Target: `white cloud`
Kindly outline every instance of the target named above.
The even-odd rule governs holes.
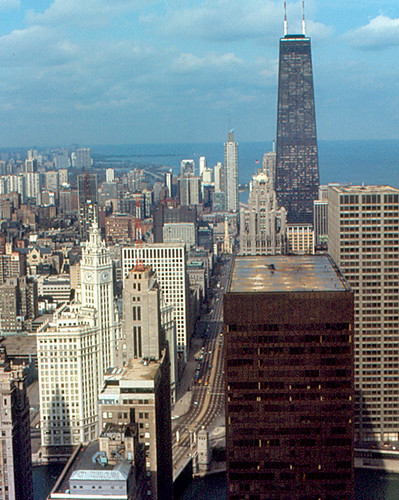
[[[19,9],[21,5],[21,4],[20,0],[0,0],[0,11],[11,9]]]
[[[167,10],[163,16],[157,13],[144,14],[140,17],[140,21],[145,24],[158,26],[161,34],[169,37],[193,39],[209,41],[228,41],[248,39],[258,39],[270,41],[275,41],[278,36],[283,34],[283,9],[281,0],[248,0],[244,2],[240,0],[204,0],[200,2],[185,1],[180,7],[175,4]],[[332,29],[320,23],[314,23],[310,19],[307,23],[309,35],[324,38],[331,34]],[[299,6],[300,2],[296,2],[288,6],[289,14],[292,12],[290,19],[297,21],[289,24],[290,29],[297,31],[300,26]]]
[[[122,13],[141,9],[148,5],[153,4],[152,0],[56,0],[43,12],[38,12],[34,10],[28,10],[26,13],[26,21],[28,25],[49,25],[54,26],[71,24],[77,26],[100,26],[108,24],[111,19]]]
[[[0,37],[0,65],[7,67],[12,66],[30,68],[34,67],[39,70],[43,65],[55,65],[62,64],[76,56],[76,46],[72,43],[66,40],[62,40],[58,38],[56,32],[37,26],[22,30],[15,30],[9,34]]]
[[[370,21],[368,24],[348,33],[344,36],[350,40],[353,46],[365,49],[384,49],[393,46],[399,46],[399,18],[394,19],[381,14]]]
[[[222,55],[212,54],[205,55],[203,58],[190,53],[182,53],[173,61],[173,69],[177,72],[186,73],[206,70],[208,72],[217,69],[232,69],[243,64],[243,61],[237,57],[232,53],[227,53]]]
[[[234,0],[205,0],[199,4],[182,6],[181,8],[169,8],[163,18],[157,14],[144,15],[140,18],[143,23],[159,26],[160,32],[167,36],[182,38],[208,40],[228,40],[266,36],[271,29],[275,31],[280,24],[282,28],[282,12],[278,2],[267,0],[249,0],[245,2]]]

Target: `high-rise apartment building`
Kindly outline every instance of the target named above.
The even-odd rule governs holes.
[[[7,358],[6,348],[0,345],[0,453],[1,457],[0,466],[0,500],[33,500],[33,487],[30,430],[30,422],[29,403],[26,390],[26,372],[23,366],[12,365]]]
[[[277,130],[277,141],[275,185],[279,206],[284,206],[287,211],[287,220],[291,223],[313,223],[313,202],[317,197],[317,191],[319,183],[318,154],[316,128],[314,94],[310,38],[303,35],[290,35],[286,34],[280,41]]]
[[[261,172],[253,177],[250,183],[250,191],[248,203],[248,208],[240,208],[240,255],[274,255],[287,253],[286,234],[286,212],[284,208],[280,210],[277,205],[276,193],[273,188],[270,180],[265,173]]]
[[[69,182],[69,178],[68,169],[66,168],[61,168],[58,170],[59,178],[59,185],[61,186],[64,184],[68,184]]]
[[[76,167],[79,168],[90,168],[92,164],[91,153],[90,148],[80,148],[76,150]]]
[[[227,495],[228,500],[260,499],[315,499],[354,500],[353,450],[354,400],[353,375],[353,292],[332,260],[326,256],[236,257],[230,291],[225,295],[224,306],[226,411]]]
[[[41,189],[40,174],[36,172],[30,172],[22,174],[22,175],[25,181],[25,196],[28,198],[34,198],[36,199]]]
[[[226,196],[226,210],[237,212],[239,209],[239,200],[238,177],[238,144],[234,139],[234,132],[232,129],[228,135],[228,141],[224,145],[224,185]]]
[[[115,170],[113,168],[110,168],[106,169],[106,182],[109,183],[113,182],[115,178]]]
[[[328,244],[330,254],[340,267],[355,293],[355,376],[356,398],[356,437],[358,441],[399,441],[397,415],[399,411],[399,353],[397,348],[399,339],[399,190],[388,186],[330,186],[328,196],[329,207],[328,218]]]
[[[190,330],[188,316],[188,281],[186,267],[187,261],[185,245],[176,243],[166,244],[146,244],[142,246],[128,247],[123,247],[122,252],[123,280],[127,278],[131,269],[132,269],[139,263],[149,266],[156,271],[158,282],[161,288],[166,304],[173,305],[176,324],[177,344],[177,350],[182,355],[185,361],[188,350]]]

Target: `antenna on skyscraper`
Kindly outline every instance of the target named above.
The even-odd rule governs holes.
[[[305,19],[305,4],[304,0],[302,2],[302,9],[303,13],[302,20],[302,34],[304,35],[306,34]]]
[[[288,33],[287,15],[286,6],[286,1],[284,1],[284,35],[285,37]]]

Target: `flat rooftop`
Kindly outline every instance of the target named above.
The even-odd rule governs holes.
[[[393,193],[397,194],[399,191],[397,188],[387,185],[340,185],[338,186],[329,186],[334,190],[341,193],[355,194],[380,193]]]
[[[351,289],[342,274],[330,257],[324,256],[254,256],[236,257],[229,293],[272,292],[287,292],[291,291],[300,292],[325,291],[346,291]]]
[[[90,442],[87,446],[81,446],[75,456],[68,463],[63,470],[56,483],[52,491],[52,494],[66,493],[70,486],[69,483],[72,474],[79,472],[81,478],[86,477],[87,479],[91,479],[97,475],[97,480],[111,479],[109,478],[115,479],[116,474],[113,475],[116,467],[115,464],[109,464],[102,466],[98,463],[92,460],[93,458],[99,450],[99,445],[98,440]]]
[[[37,357],[37,339],[36,334],[23,334],[21,335],[16,335],[8,336],[4,337],[4,340],[1,340],[1,344],[6,347],[7,353],[9,357]]]
[[[131,382],[133,381],[139,385],[142,383],[149,386],[146,382],[153,382],[155,378],[163,359],[165,352],[162,350],[162,357],[160,360],[147,362],[142,359],[129,359],[124,367],[108,368],[104,376],[105,381],[118,381],[121,386],[125,382]]]

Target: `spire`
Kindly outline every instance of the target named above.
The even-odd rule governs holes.
[[[304,35],[306,34],[305,17],[305,4],[304,0],[302,2],[302,34]]]
[[[286,5],[286,1],[284,1],[284,35],[285,37],[288,33],[287,15]]]

